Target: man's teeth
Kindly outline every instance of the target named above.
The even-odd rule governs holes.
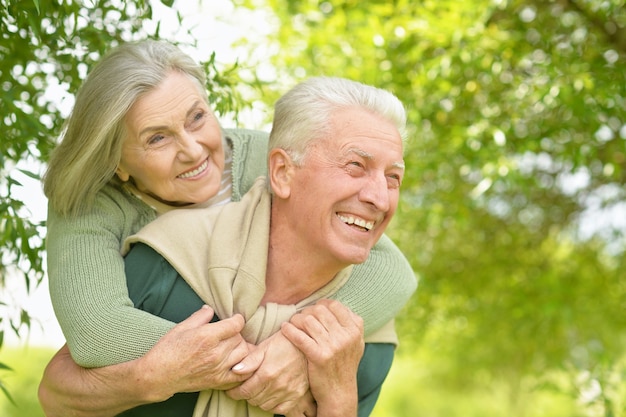
[[[206,169],[208,165],[208,158],[203,164],[196,169],[180,175],[178,177],[183,179],[192,177],[199,174],[200,173]]]
[[[359,226],[368,230],[368,231],[372,229],[374,226],[374,222],[369,222],[359,218],[355,218],[351,216],[346,216],[338,215],[339,219],[343,222],[349,225],[353,224]]]

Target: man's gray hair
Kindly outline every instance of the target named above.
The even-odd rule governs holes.
[[[274,119],[269,141],[269,150],[277,148],[285,149],[289,152],[295,163],[300,164],[306,152],[308,145],[313,141],[327,137],[329,133],[331,116],[338,110],[352,107],[364,109],[393,123],[404,139],[406,128],[406,112],[403,105],[397,97],[388,91],[343,78],[327,77],[313,77],[297,85],[278,100],[275,105]]]

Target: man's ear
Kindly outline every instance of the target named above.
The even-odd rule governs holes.
[[[270,151],[268,157],[268,179],[274,194],[281,198],[287,198],[290,194],[292,180],[295,166],[289,154],[284,149],[276,148]]]
[[[130,176],[122,167],[118,165],[118,166],[116,169],[115,173],[119,179],[123,182],[127,182],[129,180]]]

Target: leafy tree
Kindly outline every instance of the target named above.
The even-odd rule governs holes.
[[[146,30],[144,23],[152,18],[152,6],[144,0],[131,1],[101,0],[91,2],[73,1],[56,2],[0,0],[0,85],[2,89],[0,108],[4,136],[0,145],[0,288],[5,288],[8,280],[20,280],[29,292],[40,283],[44,275],[45,246],[45,222],[32,221],[28,208],[13,192],[22,185],[19,180],[20,173],[39,180],[41,172],[33,172],[19,167],[19,163],[25,161],[45,162],[60,135],[65,115],[60,107],[61,97],[69,101],[92,65],[110,48],[122,42],[160,36],[160,23],[156,21],[155,30]],[[208,75],[207,88],[217,113],[236,113],[243,101],[232,87],[238,82],[236,65],[218,70],[214,53],[203,65]],[[0,294],[0,349],[7,330],[19,335],[21,329],[29,329],[31,318],[26,310]],[[172,6],[173,1],[161,0],[165,6]],[[0,363],[0,370],[10,369],[7,364]],[[7,392],[0,378],[0,389]],[[190,47],[197,46],[192,36]],[[177,13],[179,21],[183,18]]]
[[[405,155],[408,169],[402,193],[402,201],[391,233],[422,278],[418,292],[400,322],[406,351],[429,351],[431,375],[451,387],[488,386],[498,381],[509,387],[511,410],[524,415],[523,385],[530,381],[539,388],[548,374],[568,373],[573,393],[578,375],[591,374],[601,388],[597,397],[607,415],[622,413],[607,375],[619,371],[626,341],[624,309],[626,293],[622,280],[625,261],[623,216],[626,205],[625,167],[626,109],[626,12],[623,0],[588,0],[416,1],[406,0],[342,1],[238,0],[239,5],[272,10],[278,20],[273,38],[276,79],[268,81],[264,97],[271,101],[288,87],[275,80],[296,80],[313,75],[337,75],[356,79],[394,91],[408,107],[412,140]]]
[[[407,106],[411,131],[406,155],[407,171],[400,208],[390,232],[422,278],[419,290],[400,320],[403,352],[413,352],[429,375],[429,380],[455,392],[501,384],[508,388],[511,414],[525,415],[524,398],[529,382],[536,389],[554,388],[575,396],[589,384],[599,385],[594,400],[606,416],[623,413],[625,325],[626,288],[621,281],[626,264],[624,227],[626,140],[626,13],[623,0],[478,0],[469,1],[357,0],[232,0],[238,5],[264,11],[273,30],[270,35],[274,77],[247,70],[249,84],[259,85],[257,78],[266,79],[258,99],[270,104],[297,80],[319,74],[344,76],[393,90]],[[2,89],[0,105],[5,137],[0,143],[0,288],[11,278],[32,289],[43,278],[45,224],[30,221],[27,207],[11,193],[19,186],[16,164],[29,159],[45,161],[61,130],[64,116],[50,88],[56,84],[71,97],[92,64],[110,47],[122,41],[159,35],[159,24],[149,33],[143,25],[153,11],[146,1],[49,2],[0,0],[0,82]],[[233,87],[239,83],[237,68],[216,71],[214,57],[205,63],[218,113],[238,110],[243,101]],[[29,314],[0,295],[0,348],[5,329],[16,332],[29,325]],[[244,40],[253,49],[267,39]],[[38,179],[39,172],[24,173]]]
[[[148,13],[147,9],[138,9],[136,4],[127,4],[122,7],[116,2],[103,1],[91,8],[82,7],[81,2],[50,2],[1,0],[0,5],[0,23],[2,42],[0,49],[0,82],[2,89],[1,103],[4,139],[0,143],[0,243],[2,258],[0,266],[0,286],[4,287],[9,279],[22,279],[27,289],[31,289],[41,281],[44,271],[44,224],[32,222],[27,208],[22,201],[13,197],[13,191],[22,184],[15,178],[17,163],[26,160],[46,160],[61,130],[63,118],[55,98],[45,93],[48,86],[58,84],[66,91],[75,91],[90,64],[110,45],[120,41],[125,36],[140,30],[140,17]],[[29,313],[0,298],[2,310],[0,317],[0,348],[6,328],[17,333],[23,327],[30,327]],[[38,179],[40,173],[21,170],[26,175]]]

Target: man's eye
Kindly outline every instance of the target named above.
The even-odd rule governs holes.
[[[398,175],[397,174],[387,175],[388,180],[388,184],[390,188],[399,188],[402,182],[402,178]]]

